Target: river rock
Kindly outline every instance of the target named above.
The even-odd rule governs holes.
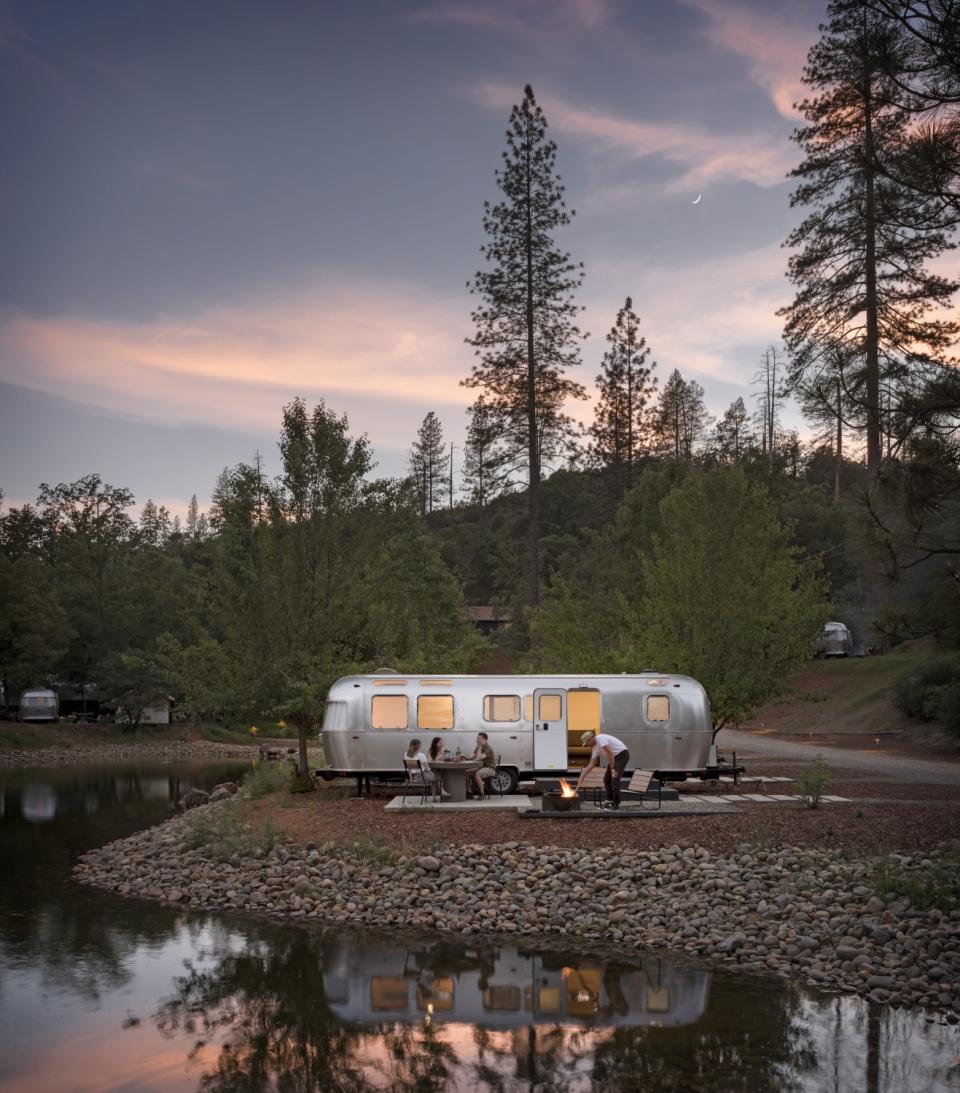
[[[207,792],[195,788],[191,788],[186,791],[179,801],[179,805],[181,809],[186,810],[205,804],[209,801],[210,796]]]

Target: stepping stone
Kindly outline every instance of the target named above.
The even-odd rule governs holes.
[[[742,798],[751,801],[763,803],[771,803],[772,799],[770,796],[757,793],[749,793],[741,795]]]
[[[791,801],[797,799],[789,795],[777,794],[771,794],[771,799],[778,802]]]
[[[844,802],[848,803],[852,800],[845,797],[833,795],[823,795],[822,800],[833,802]]]

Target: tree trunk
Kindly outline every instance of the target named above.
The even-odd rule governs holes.
[[[529,473],[528,480],[528,600],[531,608],[537,607],[539,602],[539,562],[538,521],[540,464],[539,455],[538,419],[536,400],[533,276],[532,207],[530,153],[527,149],[526,198],[526,315],[527,337],[527,415]]]
[[[865,357],[867,468],[871,483],[876,482],[882,457],[881,436],[881,414],[879,380],[879,343],[876,250],[876,204],[871,90],[871,73],[864,71],[864,146],[865,216],[865,315],[866,326]]]
[[[308,773],[307,740],[310,723],[297,722],[298,734],[298,772],[301,777],[306,777]]]

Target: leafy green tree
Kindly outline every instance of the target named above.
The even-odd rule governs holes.
[[[649,436],[649,403],[656,390],[656,380],[652,377],[657,362],[647,363],[650,351],[645,338],[639,334],[639,319],[634,310],[631,298],[627,297],[624,305],[618,312],[615,323],[607,335],[608,348],[603,357],[602,370],[596,381],[600,395],[590,432],[593,439],[592,451],[600,465],[611,470],[619,484],[621,495],[632,480],[634,468]]]
[[[168,697],[168,685],[161,665],[140,653],[125,652],[112,655],[98,669],[97,681],[100,700],[115,708],[117,718],[129,732],[140,726],[146,708],[162,704]]]
[[[0,681],[7,703],[16,701],[19,691],[52,679],[71,638],[69,621],[58,599],[56,587],[48,569],[37,555],[26,553],[12,560],[0,552]]]
[[[566,374],[568,368],[579,363],[580,330],[576,324],[577,307],[573,295],[582,283],[582,269],[553,241],[556,230],[570,223],[572,212],[565,207],[564,190],[555,171],[556,145],[546,137],[547,122],[528,84],[522,102],[511,110],[503,168],[496,177],[504,198],[495,205],[484,205],[483,227],[489,241],[481,250],[490,268],[477,273],[469,287],[483,301],[472,314],[476,334],[469,341],[479,357],[464,385],[484,391],[490,413],[498,420],[504,440],[527,470],[527,593],[530,606],[538,604],[540,585],[539,527],[540,480],[543,464],[568,450],[575,428],[563,408],[567,399],[586,397],[582,386]]]
[[[651,550],[643,559],[643,593],[638,604],[637,621],[645,661],[661,669],[688,673],[703,684],[710,698],[715,733],[728,724],[739,725],[757,706],[780,692],[794,671],[809,657],[816,636],[827,616],[824,583],[816,567],[800,559],[798,550],[790,545],[790,531],[778,518],[773,501],[762,483],[751,485],[742,468],[720,468],[688,479],[664,498]]]
[[[60,601],[68,616],[71,641],[61,665],[62,675],[82,688],[97,678],[98,668],[113,651],[121,649],[126,643],[126,623],[131,593],[127,572],[136,527],[128,511],[135,501],[129,489],[108,485],[96,474],[87,475],[73,482],[52,486],[42,483],[37,506],[44,524],[44,555],[56,575]]]

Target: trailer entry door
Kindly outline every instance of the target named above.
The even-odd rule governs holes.
[[[537,689],[534,693],[534,769],[539,770],[567,770],[567,693],[561,689]]]

